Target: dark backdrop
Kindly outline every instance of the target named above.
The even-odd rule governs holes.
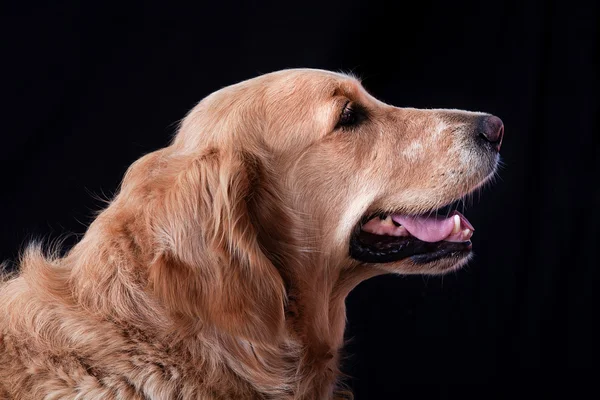
[[[224,0],[181,6],[165,2],[123,3],[113,7],[101,2],[61,2],[5,4],[1,19],[2,108],[0,158],[0,259],[15,259],[20,248],[31,238],[59,238],[67,233],[66,246],[74,243],[103,203],[99,198],[111,197],[128,165],[145,153],[168,144],[177,122],[196,102],[216,89],[259,74],[290,67],[314,67],[358,73],[369,92],[389,103],[401,106],[458,108],[491,112],[505,120],[506,133],[502,154],[505,165],[496,184],[485,191],[466,213],[477,229],[473,239],[477,257],[462,271],[440,278],[385,276],[363,283],[348,297],[348,357],[343,366],[358,399],[389,398],[458,398],[473,390],[493,397],[518,398],[516,382],[527,380],[532,393],[553,393],[555,385],[586,376],[596,363],[597,308],[592,294],[598,278],[598,130],[598,2],[455,2],[441,1],[384,2],[367,0],[358,3],[313,1],[233,4]],[[467,388],[456,383],[491,385]],[[411,383],[428,383],[415,390]]]

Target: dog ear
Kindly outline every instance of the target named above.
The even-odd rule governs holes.
[[[248,208],[248,202],[254,194],[252,189],[258,178],[256,164],[240,153],[209,150],[200,157],[178,159],[174,164],[176,172],[172,177],[163,195],[160,210],[154,217],[162,249],[158,253],[150,269],[149,283],[156,296],[178,317],[194,324],[212,325],[219,330],[251,340],[270,341],[283,330],[285,291],[282,278],[275,267],[260,248],[255,227]]]

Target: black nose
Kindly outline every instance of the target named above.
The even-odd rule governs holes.
[[[490,144],[498,151],[500,150],[504,132],[504,127],[503,123],[501,119],[495,116],[487,116],[481,117],[477,127],[477,135],[484,140]]]

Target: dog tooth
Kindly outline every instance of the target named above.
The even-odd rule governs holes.
[[[462,233],[463,239],[466,240],[470,239],[473,234],[473,231],[467,228],[468,229],[463,230]]]
[[[395,229],[397,229],[396,234],[397,232],[397,236],[409,236],[409,233],[404,226],[400,226]]]
[[[388,215],[382,222],[383,225],[394,226],[393,223],[393,221],[390,215]]]
[[[460,232],[461,226],[461,220],[459,216],[458,215],[454,215],[453,219],[454,223],[454,227],[452,233],[453,234]]]

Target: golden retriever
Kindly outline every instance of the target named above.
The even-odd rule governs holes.
[[[373,98],[354,77],[325,71],[302,69],[271,73],[222,89],[206,97],[187,115],[171,145],[142,157],[128,169],[117,196],[90,226],[82,240],[62,258],[42,253],[39,246],[29,246],[20,260],[20,273],[5,277],[0,290],[0,398],[13,399],[329,399],[347,396],[338,380],[339,351],[343,344],[346,296],[359,282],[382,273],[439,274],[461,267],[470,257],[473,228],[461,213],[438,210],[457,201],[487,181],[495,173],[504,129],[501,120],[488,114],[453,110],[396,108]]]

